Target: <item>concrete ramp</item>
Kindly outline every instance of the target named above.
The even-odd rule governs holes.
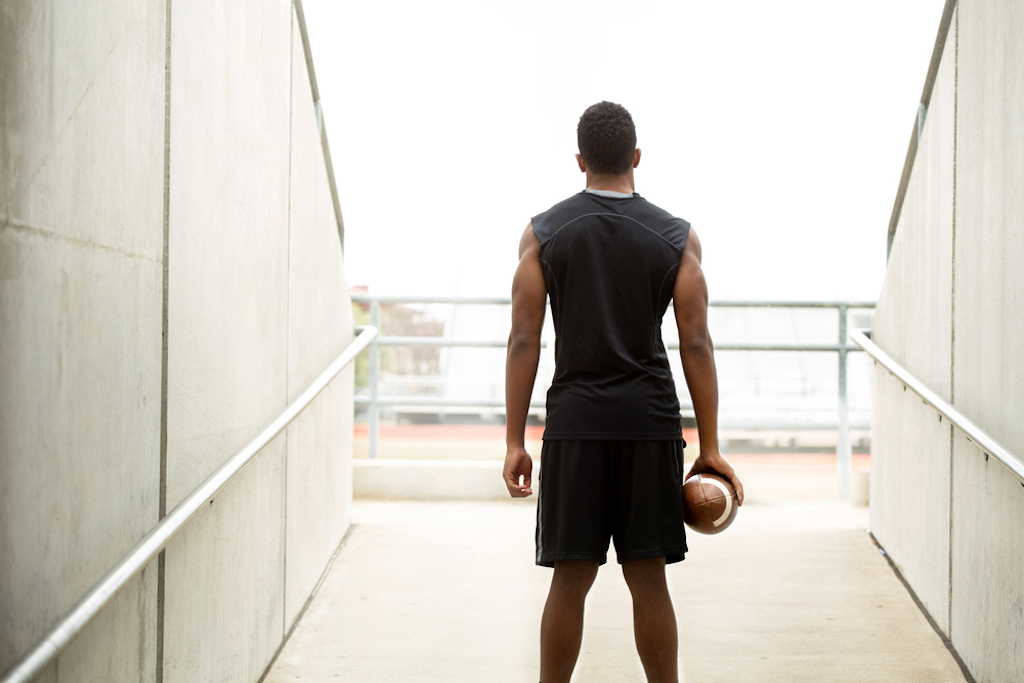
[[[532,564],[534,504],[530,502],[356,502],[353,530],[325,581],[266,678],[266,683],[305,681],[520,682],[537,680],[539,623],[551,571]],[[949,683],[965,681],[958,665],[867,534],[867,509],[829,501],[744,506],[734,527],[719,537],[690,536],[691,552],[685,561],[669,568],[670,583],[680,620],[681,680],[691,683],[823,682],[834,683]],[[589,599],[582,652],[573,681],[644,681],[633,643],[629,594],[614,560],[602,568]]]

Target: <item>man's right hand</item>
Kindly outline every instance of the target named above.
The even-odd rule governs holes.
[[[692,475],[707,472],[712,472],[721,476],[729,481],[736,491],[738,504],[742,505],[744,498],[743,486],[735,472],[734,468],[716,451],[702,451],[692,465],[684,480],[689,479]]]
[[[510,494],[513,498],[522,498],[532,495],[532,458],[524,448],[508,448],[504,464],[504,479]],[[521,475],[524,483],[519,483]]]

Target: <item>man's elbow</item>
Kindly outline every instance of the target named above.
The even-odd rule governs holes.
[[[681,336],[679,345],[681,354],[685,357],[691,356],[695,357],[709,355],[713,353],[713,343],[709,334],[705,332],[697,332],[690,334]]]
[[[508,350],[510,354],[515,354],[524,353],[532,351],[539,351],[540,347],[540,335],[529,332],[521,332],[513,331],[510,335],[508,345]]]

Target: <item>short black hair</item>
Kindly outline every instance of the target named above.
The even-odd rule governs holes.
[[[580,118],[577,130],[578,142],[580,154],[589,169],[597,174],[624,174],[632,168],[636,146],[636,134],[634,122],[628,111],[621,105],[606,101],[602,101],[587,108]]]

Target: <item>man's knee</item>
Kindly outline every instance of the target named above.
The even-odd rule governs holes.
[[[622,568],[624,578],[631,592],[663,587],[666,583],[665,574],[666,558],[652,558],[650,559],[635,560],[623,563]]]
[[[598,573],[599,563],[594,561],[572,560],[563,560],[554,562],[554,571],[552,583],[567,587],[575,587],[586,593],[592,585]]]

